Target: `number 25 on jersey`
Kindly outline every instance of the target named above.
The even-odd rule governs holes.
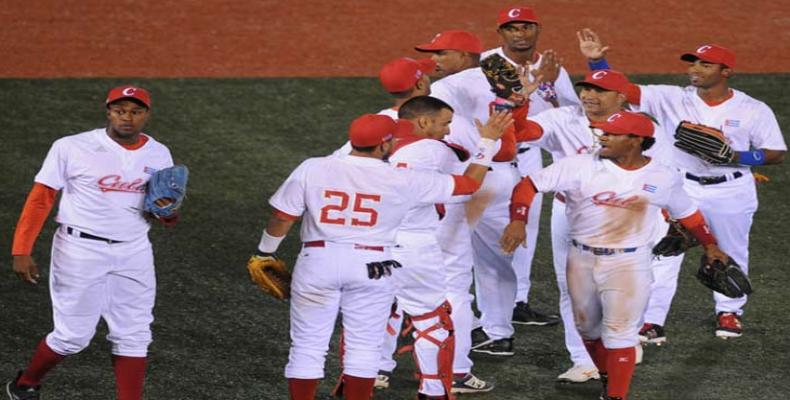
[[[341,191],[329,190],[324,190],[323,197],[330,203],[321,208],[320,222],[326,224],[343,225],[347,225],[363,227],[370,227],[375,226],[378,218],[378,211],[373,207],[380,202],[381,195],[356,193],[352,195]],[[353,196],[353,204],[352,213],[350,221],[345,215]]]

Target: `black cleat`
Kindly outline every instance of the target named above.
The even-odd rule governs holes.
[[[17,380],[22,376],[22,371],[19,371],[16,378],[8,382],[5,386],[5,390],[9,400],[36,400],[40,399],[40,385],[34,386],[35,387],[19,386],[17,384]]]
[[[560,321],[560,316],[555,314],[544,314],[540,312],[532,310],[528,304],[524,302],[517,302],[513,310],[512,321],[513,324],[540,326],[550,326],[557,325]]]

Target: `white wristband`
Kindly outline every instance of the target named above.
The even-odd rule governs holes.
[[[262,235],[258,248],[258,250],[264,253],[275,253],[285,236],[279,237],[271,236],[264,228]]]
[[[486,167],[490,166],[493,157],[495,153],[495,147],[496,141],[486,138],[481,138],[477,145],[477,151],[473,154],[471,162],[475,164],[481,165]]]

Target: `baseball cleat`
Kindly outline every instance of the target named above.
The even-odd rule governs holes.
[[[599,398],[599,400],[607,400],[609,399],[608,394],[608,375],[605,373],[600,373],[600,381],[602,385],[602,389]]]
[[[451,390],[451,393],[456,394],[463,394],[482,393],[489,392],[494,389],[494,384],[491,382],[487,382],[480,379],[468,372],[463,378],[454,380]]]
[[[476,347],[472,347],[472,351],[477,353],[481,353],[498,356],[514,356],[513,343],[513,338],[503,338],[505,339],[490,340],[481,344]]]
[[[379,370],[375,379],[374,384],[374,389],[388,389],[390,382],[390,378],[392,373],[387,371]]]
[[[15,379],[8,382],[5,386],[5,391],[7,396],[9,400],[36,400],[40,399],[40,385],[34,386],[35,387],[18,386],[16,383],[22,374],[20,370]]]
[[[582,383],[591,380],[596,380],[600,379],[598,371],[595,366],[581,365],[575,365],[557,377],[557,382],[570,383]]]
[[[666,343],[667,341],[666,335],[663,326],[656,324],[649,323],[645,323],[639,332],[640,342],[644,344],[654,344],[660,346]]]
[[[513,310],[512,323],[515,324],[541,326],[550,326],[557,325],[560,321],[559,315],[553,314],[545,314],[532,310],[528,304],[524,302],[517,302]]]
[[[715,333],[716,337],[724,339],[734,338],[742,336],[742,323],[740,318],[737,314],[730,312],[719,312],[717,315],[717,327]]]
[[[471,331],[472,344],[471,348],[473,349],[482,345],[492,342],[490,338],[484,331],[482,327],[477,327]]]

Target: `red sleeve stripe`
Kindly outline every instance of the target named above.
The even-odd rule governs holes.
[[[458,175],[453,175],[454,185],[453,196],[464,195],[469,195],[474,193],[480,188],[481,184],[473,179],[466,176]]]

